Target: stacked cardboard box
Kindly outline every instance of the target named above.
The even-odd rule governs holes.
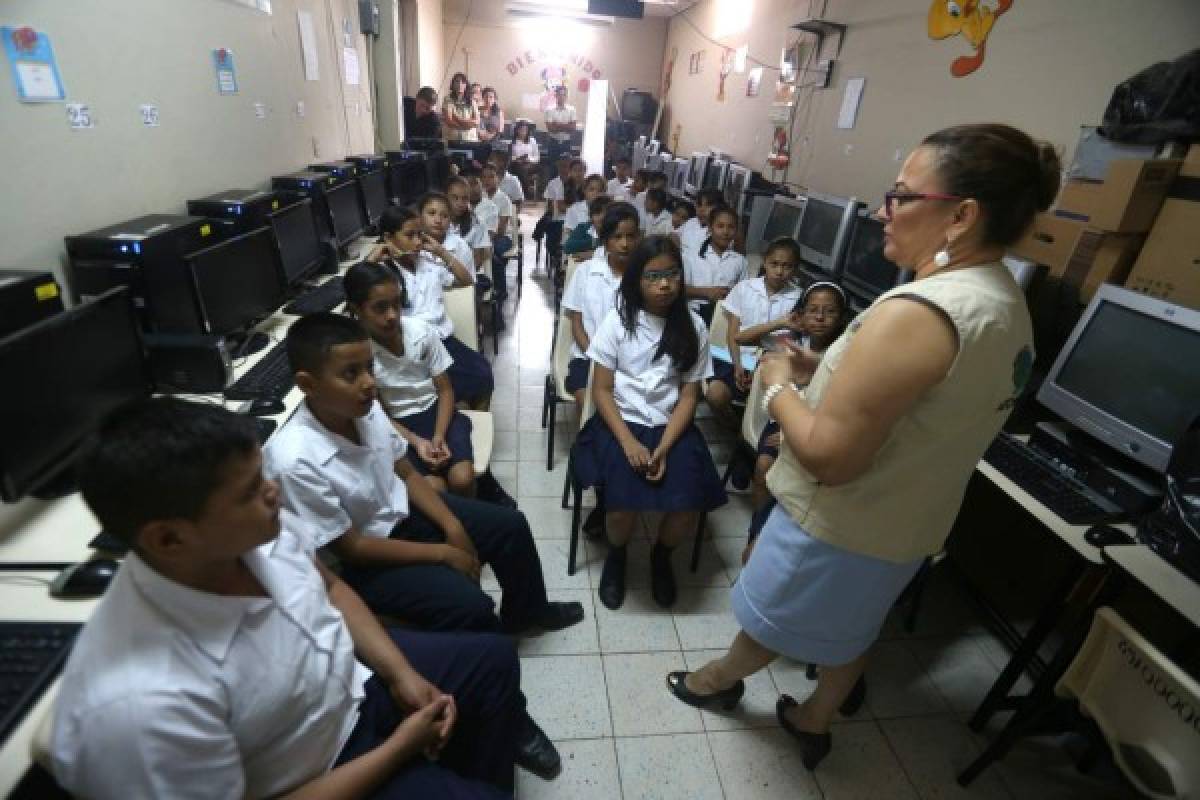
[[[1200,144],[1192,144],[1148,236],[1145,244],[1126,282],[1128,288],[1184,306],[1200,310]]]

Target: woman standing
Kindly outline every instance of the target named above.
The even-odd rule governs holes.
[[[503,133],[505,125],[504,113],[499,106],[496,90],[491,87],[482,88],[482,100],[480,108],[480,121],[479,132],[480,140],[484,142],[491,142]]]
[[[893,603],[926,557],[942,549],[976,464],[1005,421],[1028,376],[1033,359],[1031,323],[1022,292],[1001,262],[1006,246],[1018,240],[1038,211],[1049,207],[1059,188],[1059,160],[1051,147],[1005,125],[963,125],[931,134],[907,159],[882,208],[886,258],[916,272],[916,280],[883,294],[826,352],[818,367],[806,351],[768,358],[763,365],[764,407],[781,424],[784,446],[766,481],[778,502],[732,592],[732,606],[741,629],[727,654],[694,673],[669,674],[667,687],[684,702],[701,707],[735,705],[744,689],[743,678],[765,667],[780,654],[821,666],[816,692],[801,704],[785,695],[776,703],[779,723],[798,740],[804,765],[812,770],[831,749],[830,725],[836,711],[853,714],[865,699],[865,656]],[[803,393],[794,387],[812,373],[811,383]]]
[[[454,74],[451,80],[450,89],[443,103],[442,117],[447,139],[452,142],[479,142],[478,132],[479,114],[470,100],[468,79],[464,73],[459,72]]]

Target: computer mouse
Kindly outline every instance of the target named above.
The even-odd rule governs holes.
[[[94,597],[103,594],[120,566],[116,560],[108,558],[94,558],[69,567],[58,574],[49,587],[51,596],[63,598],[73,598]]]
[[[286,407],[284,403],[281,399],[272,397],[262,397],[252,400],[246,411],[247,414],[254,416],[272,416],[283,412]]]
[[[1120,545],[1131,545],[1136,543],[1133,537],[1123,531],[1107,525],[1099,524],[1089,529],[1084,535],[1085,541],[1096,547],[1106,547]]]

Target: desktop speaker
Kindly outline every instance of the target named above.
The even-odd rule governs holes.
[[[180,334],[147,334],[145,338],[151,375],[156,391],[164,393],[211,393],[223,391],[230,381],[232,370],[231,362],[224,338],[220,336]]]

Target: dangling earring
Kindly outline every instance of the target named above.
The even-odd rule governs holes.
[[[934,263],[939,269],[947,267],[951,260],[950,252],[949,251],[950,243],[947,241],[943,248],[936,253],[934,257]]]

